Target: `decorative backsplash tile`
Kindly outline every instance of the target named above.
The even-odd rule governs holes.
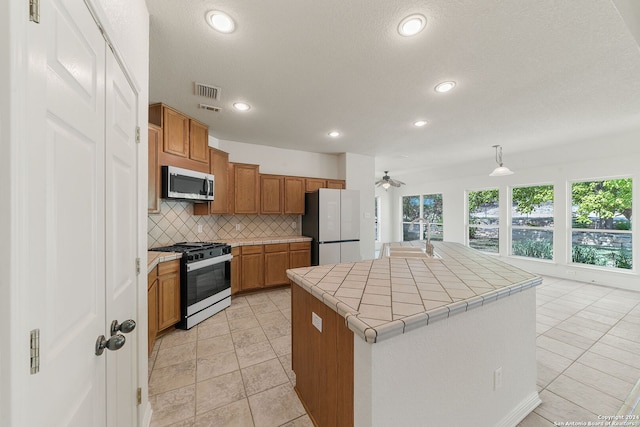
[[[226,238],[242,238],[301,235],[301,221],[299,215],[219,215],[199,216],[193,215],[193,204],[188,202],[166,201],[162,200],[160,214],[148,214],[148,248],[167,245],[185,241],[214,241]],[[198,232],[198,225],[202,226],[202,232]]]

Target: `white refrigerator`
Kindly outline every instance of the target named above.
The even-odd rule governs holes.
[[[312,238],[311,265],[334,264],[338,263],[360,261],[360,243],[359,239],[360,221],[360,195],[358,190],[320,189],[318,191],[305,194],[305,214],[302,219],[302,234]]]

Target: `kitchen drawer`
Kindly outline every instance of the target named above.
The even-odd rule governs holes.
[[[179,272],[180,268],[180,261],[181,260],[177,259],[175,260],[164,262],[162,262],[158,264],[158,275],[163,276],[161,275],[172,273]]]
[[[249,245],[247,246],[242,246],[242,255],[254,254],[258,254],[263,253],[263,245]]]
[[[289,250],[289,244],[285,243],[280,243],[282,244],[268,244],[264,245],[264,249],[265,253],[281,252],[285,252]]]
[[[291,251],[300,250],[305,250],[310,249],[310,242],[306,241],[308,242],[294,242],[289,244],[289,248]]]

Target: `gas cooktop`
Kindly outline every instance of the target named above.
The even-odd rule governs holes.
[[[227,244],[218,242],[182,242],[180,243],[176,243],[173,245],[163,247],[151,248],[150,251],[173,252],[180,252],[184,253],[192,251],[201,250],[205,250],[219,248],[223,248],[228,246]]]

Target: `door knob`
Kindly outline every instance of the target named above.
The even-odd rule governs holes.
[[[124,346],[126,339],[123,335],[119,334],[112,336],[108,339],[103,335],[100,335],[97,339],[95,346],[95,354],[100,355],[103,353],[105,348],[112,351],[118,350]]]
[[[136,326],[136,322],[131,319],[123,321],[120,325],[117,320],[112,320],[110,331],[112,336],[116,335],[118,331],[125,333],[129,333],[134,330]]]

